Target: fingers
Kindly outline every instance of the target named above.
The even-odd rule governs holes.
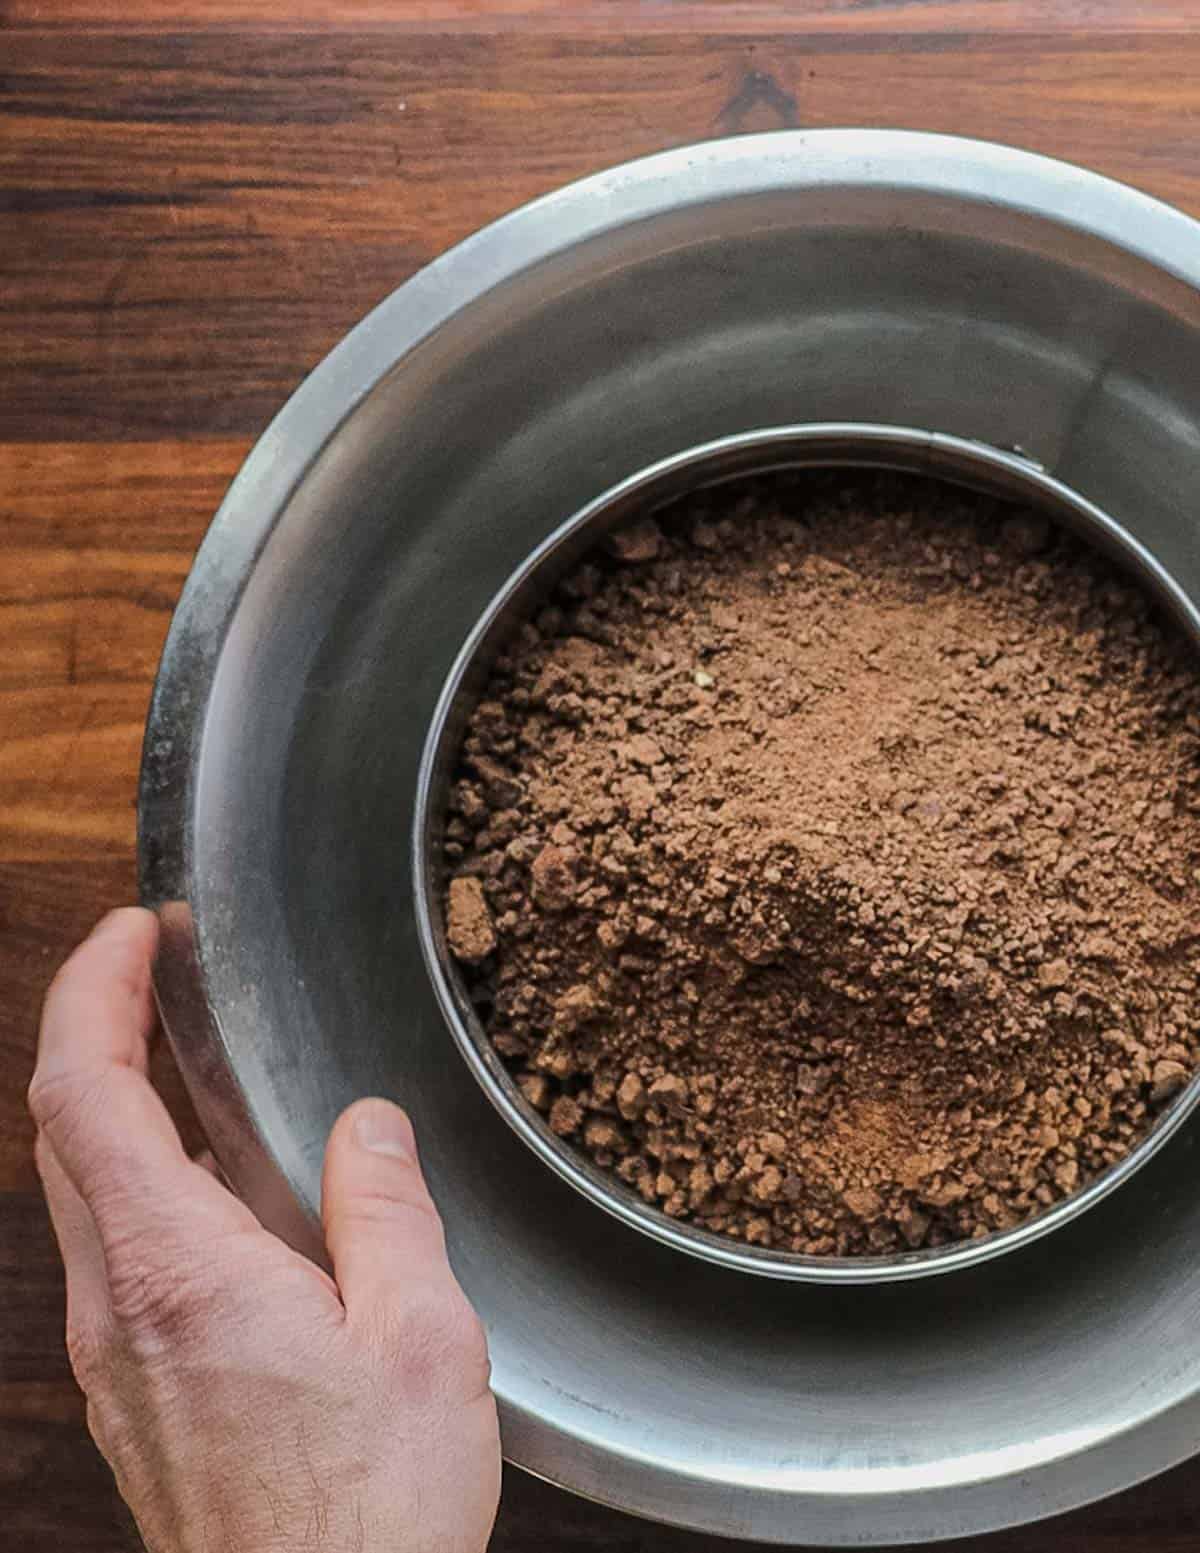
[[[122,908],[105,915],[60,971],[47,996],[39,1044],[39,1071],[89,1062],[100,1065],[114,1062],[146,1072],[149,1040],[155,1021],[151,974],[158,941],[158,922],[153,913],[139,908]]]
[[[66,963],[52,985],[43,1011],[37,1065],[29,1096],[31,1112],[72,1185],[85,1202],[97,1191],[129,1190],[178,1171],[185,1158],[169,1116],[146,1079],[147,1040],[153,1020],[151,969],[158,927],[151,913],[129,909],[111,913]]]
[[[326,1241],[343,1301],[350,1316],[399,1301],[414,1289],[428,1289],[429,1284],[455,1286],[446,1258],[441,1223],[420,1171],[412,1127],[403,1110],[382,1099],[365,1099],[351,1106],[335,1124],[326,1152],[322,1197],[322,1212]]]
[[[60,971],[48,995],[42,1019],[37,1068],[29,1093],[30,1110],[67,1182],[89,1211],[104,1247],[118,1227],[123,1239],[141,1231],[158,1234],[166,1226],[185,1234],[195,1230],[199,1219],[243,1221],[249,1212],[187,1159],[169,1114],[146,1077],[147,1040],[154,1023],[150,970],[157,941],[157,922],[151,913],[131,908],[110,914]]]

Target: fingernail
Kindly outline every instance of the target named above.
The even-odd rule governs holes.
[[[384,1100],[374,1100],[361,1106],[355,1122],[355,1134],[360,1145],[369,1151],[390,1156],[409,1164],[415,1162],[415,1144],[412,1126],[404,1112],[398,1107]]]

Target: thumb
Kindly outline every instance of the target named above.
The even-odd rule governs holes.
[[[396,1301],[406,1290],[427,1289],[431,1281],[453,1281],[446,1255],[441,1221],[420,1171],[412,1125],[402,1109],[383,1099],[363,1099],[346,1109],[333,1128],[326,1150],[322,1190],[322,1215],[325,1237],[342,1300],[350,1316]]]

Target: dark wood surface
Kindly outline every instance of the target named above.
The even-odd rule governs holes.
[[[987,135],[1090,164],[1200,214],[1200,3],[1188,0],[814,0],[803,6],[716,0],[432,0],[426,4],[379,0],[0,0],[0,1025],[0,1546],[28,1553],[111,1553],[134,1546],[105,1470],[88,1443],[61,1343],[62,1282],[33,1172],[24,1102],[39,1002],[52,970],[102,909],[133,897],[134,787],[141,728],[154,665],[191,554],[228,480],[268,417],[305,373],[368,307],[435,253],[489,218],[568,179],[629,156],[715,134],[799,124],[871,123]],[[1173,1553],[1200,1542],[1200,1467],[1186,1467],[1109,1502],[1042,1527],[954,1545],[984,1553]],[[734,1546],[637,1522],[510,1473],[495,1544],[498,1549],[708,1550]],[[160,1076],[187,1126],[177,1078],[163,1053]]]

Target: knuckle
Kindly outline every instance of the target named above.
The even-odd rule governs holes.
[[[95,1120],[110,1102],[111,1093],[108,1073],[100,1070],[91,1072],[67,1071],[35,1076],[30,1085],[28,1099],[30,1113],[40,1133],[44,1135],[61,1159],[67,1160],[85,1150],[102,1179],[110,1164],[105,1151],[95,1139]]]
[[[64,1072],[44,1074],[38,1069],[30,1083],[27,1096],[28,1109],[38,1127],[49,1134],[60,1130],[64,1122],[69,1123],[81,1107],[89,1103],[93,1094],[96,1081],[81,1077],[78,1073]]]
[[[135,1248],[127,1248],[124,1254],[110,1257],[110,1306],[115,1325],[132,1348],[153,1353],[187,1341],[209,1330],[219,1295],[207,1273],[184,1262],[155,1257]]]
[[[410,1293],[396,1314],[391,1337],[393,1361],[409,1393],[428,1394],[455,1383],[467,1372],[487,1371],[487,1347],[483,1327],[458,1287]]]
[[[406,1328],[417,1336],[440,1341],[452,1345],[457,1338],[461,1317],[461,1302],[453,1288],[415,1290],[404,1303],[403,1317]]]
[[[381,1190],[366,1190],[357,1193],[347,1210],[347,1216],[355,1225],[364,1226],[409,1224],[426,1229],[431,1225],[440,1229],[441,1222],[431,1199],[421,1195],[401,1196]]]

